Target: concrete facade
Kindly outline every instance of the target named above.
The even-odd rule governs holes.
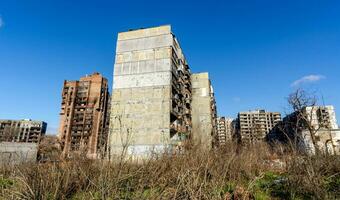
[[[244,143],[253,143],[258,141],[262,141],[266,136],[275,126],[275,125],[281,121],[281,114],[278,112],[270,112],[263,110],[254,110],[256,111],[241,112],[238,114],[237,123],[237,133],[240,140]]]
[[[329,105],[325,106],[313,106],[307,107],[303,109],[303,113],[306,115],[314,130],[317,130],[317,133],[315,134],[318,148],[323,152],[328,152],[326,153],[335,154],[333,153],[339,154],[340,136],[340,131],[337,123],[335,110],[333,106]],[[313,154],[315,153],[315,149],[313,145],[312,146],[312,141],[309,130],[302,130],[301,134],[303,139],[302,147],[309,153]]]
[[[315,133],[316,139],[318,141],[316,141],[318,149],[322,152],[331,154],[335,154],[339,155],[340,153],[340,129],[325,129],[321,128],[323,129],[318,130],[316,134]],[[300,142],[300,147],[299,145],[300,150],[305,151],[310,154],[315,154],[315,148],[313,145],[309,130],[303,130],[301,133],[302,139]]]
[[[27,162],[34,162],[37,160],[38,144],[36,143],[27,143],[7,142],[0,142],[0,165],[7,164],[17,164]]]
[[[0,142],[18,142],[35,143],[39,143],[41,139],[42,136],[45,135],[47,127],[47,123],[46,122],[27,119],[23,119],[25,120],[0,120]]]
[[[130,156],[135,157],[141,157],[145,156],[153,150],[160,151],[167,149],[179,148],[190,136],[191,132],[191,115],[190,111],[191,95],[190,70],[179,44],[175,36],[171,31],[171,27],[167,25],[151,28],[135,30],[119,33],[118,36],[114,68],[113,87],[113,91],[111,105],[110,128],[110,136],[109,140],[111,156],[120,155],[124,152]]]
[[[218,144],[221,145],[226,145],[224,144],[228,141],[231,141],[233,136],[234,126],[233,120],[232,118],[222,117],[218,117],[217,120],[217,126]]]
[[[338,129],[338,126],[336,118],[335,110],[333,106],[329,105],[327,106],[310,106],[303,109],[303,113],[308,117],[308,121],[310,121],[312,125],[316,129],[322,128],[331,129]]]
[[[192,74],[191,78],[192,86],[192,121],[193,139],[196,144],[199,144],[207,148],[210,148],[217,144],[217,116],[216,105],[213,88],[211,82],[209,78],[209,74],[205,72],[206,73],[202,73]]]
[[[107,123],[107,111],[109,96],[107,79],[98,73],[91,74],[93,75],[83,77],[78,81],[64,81],[64,84],[62,92],[62,98],[59,131],[58,136],[61,142],[64,156],[69,156],[71,152],[75,153],[86,152],[87,157],[92,158],[101,158],[105,155],[108,134]]]

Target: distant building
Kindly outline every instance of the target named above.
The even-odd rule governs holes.
[[[108,80],[98,73],[94,73],[94,74],[80,78],[80,81],[64,81],[64,87],[63,85],[59,131],[58,136],[61,142],[64,156],[68,156],[71,152],[85,152],[88,158],[100,158],[104,156],[106,148],[108,134],[107,123],[108,102],[109,98],[108,85]]]
[[[270,112],[263,110],[254,110],[256,111],[241,112],[238,114],[237,123],[236,128],[237,126],[237,134],[239,139],[244,143],[253,143],[258,141],[262,141],[271,130],[281,119],[281,114],[278,112]]]
[[[217,126],[218,144],[220,145],[224,145],[227,141],[231,141],[233,137],[234,125],[234,120],[230,118],[223,117],[219,117],[218,119],[217,117]]]
[[[192,120],[193,138],[194,142],[206,147],[210,148],[216,145],[218,140],[217,129],[217,114],[216,103],[214,95],[213,86],[212,88],[211,82],[209,78],[209,74],[205,72],[206,73],[202,73],[192,74],[191,78],[192,86]]]
[[[110,136],[110,147],[112,155],[121,155],[124,149],[128,157],[137,158],[148,156],[152,151],[161,151],[175,149],[181,149],[183,145],[191,135],[191,92],[190,69],[176,36],[171,32],[171,26],[167,25],[163,26],[133,30],[119,33],[117,43],[113,82],[113,91],[111,105]]]
[[[23,119],[25,120],[0,120],[0,142],[14,142],[35,143],[39,143],[42,136],[46,134],[47,123],[42,121],[38,121],[27,119]]]
[[[310,106],[302,109],[302,110],[294,112],[290,114],[283,118],[282,122],[278,123],[276,126],[267,137],[267,140],[272,141],[277,141],[285,143],[290,144],[290,142],[297,146],[300,151],[303,151],[311,154],[315,154],[315,149],[312,138],[311,133],[315,136],[315,142],[319,150],[333,154],[334,153],[340,154],[340,130],[337,124],[335,110],[333,106]]]

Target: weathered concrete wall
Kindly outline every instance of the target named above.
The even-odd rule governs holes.
[[[320,151],[324,153],[335,154],[339,155],[340,153],[340,129],[333,129],[329,130],[325,129],[322,129],[318,130],[316,134],[315,133],[317,145]],[[314,148],[310,133],[307,129],[301,132],[303,140],[300,147],[301,148],[310,154],[315,154],[315,148]]]
[[[37,158],[38,144],[34,143],[25,143],[5,142],[1,142],[0,145],[0,164],[16,164],[26,162],[35,162]]]
[[[200,73],[196,74],[192,74],[191,78],[192,88],[192,116],[193,138],[195,142],[202,145],[202,146],[210,148],[212,146],[213,138],[212,111],[211,107],[210,84],[208,73]]]
[[[113,154],[119,153],[124,145],[126,145],[130,147],[136,145],[143,145],[147,148],[152,148],[153,145],[158,145],[165,144],[169,138],[170,114],[169,116],[170,108],[170,86],[160,86],[158,87],[132,88],[122,89],[115,89],[113,93],[113,97],[111,113],[111,149]],[[146,151],[140,148],[140,152]],[[134,153],[140,153],[138,151]]]
[[[113,90],[111,107],[110,132],[110,142],[111,155],[120,155],[123,149],[127,150],[127,154],[140,155],[144,155],[152,149],[160,150],[166,147],[168,143],[170,135],[170,120],[172,63],[171,58],[171,47],[173,44],[173,37],[170,26],[161,26],[159,27],[119,33],[118,37],[114,70]]]
[[[328,128],[334,129],[338,129],[338,125],[337,123],[335,110],[333,106],[329,105],[330,106],[310,106],[303,109],[305,110],[303,110],[307,116],[309,121],[311,122],[313,126],[317,129],[321,126],[321,128],[326,128],[323,126],[329,126]]]

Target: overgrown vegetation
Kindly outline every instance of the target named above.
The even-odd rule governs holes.
[[[16,166],[2,166],[0,178],[1,199],[340,199],[340,160],[338,156],[320,156],[314,157],[283,154],[269,149],[265,144],[246,148],[237,149],[230,143],[226,148],[210,151],[206,151],[194,148],[180,155],[171,155],[167,154],[155,156],[149,159],[136,163],[125,161],[116,162],[96,161],[89,160],[79,157],[72,160],[49,163],[40,163],[24,164]]]

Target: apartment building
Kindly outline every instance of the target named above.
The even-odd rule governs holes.
[[[284,117],[282,121],[275,127],[267,137],[268,141],[277,141],[287,143],[290,141],[296,141],[298,149],[307,153],[314,154],[316,149],[313,143],[316,143],[318,149],[323,152],[327,152],[333,154],[335,153],[340,154],[340,130],[337,123],[335,111],[334,107],[330,105],[327,106],[309,106],[302,109],[294,112]]]
[[[13,142],[34,143],[39,143],[42,136],[45,135],[47,127],[47,123],[42,121],[38,121],[29,119],[24,119],[22,120],[0,120],[0,142]]]
[[[314,126],[315,129],[323,128],[328,129],[338,129],[338,126],[336,118],[335,110],[333,106],[331,105],[327,105],[329,106],[313,106],[305,107],[302,112],[302,113],[307,116],[308,119],[307,120],[311,122],[312,126]]]
[[[281,114],[278,112],[270,112],[263,110],[254,110],[256,111],[241,112],[238,114],[237,123],[237,133],[240,140],[245,143],[252,143],[263,140],[266,136],[281,119]]]
[[[233,121],[235,121],[231,118],[223,117],[218,117],[217,120],[217,126],[218,144],[221,145],[225,145],[227,141],[231,141],[233,137],[234,125]]]
[[[94,73],[94,74],[81,77],[80,80],[72,81],[64,81],[62,92],[62,96],[59,131],[58,136],[61,142],[64,156],[69,156],[73,153],[86,153],[86,156],[90,158],[100,158],[104,156],[106,148],[108,134],[107,130],[108,122],[107,115],[108,109],[107,111],[109,97],[108,86],[108,80],[98,73]]]
[[[192,119],[193,141],[197,144],[199,144],[207,148],[210,148],[216,145],[218,140],[217,129],[217,116],[216,103],[213,88],[207,72],[201,73],[192,74],[191,78],[192,86]]]
[[[119,33],[117,41],[113,81],[113,91],[111,104],[110,135],[109,139],[111,156],[119,155],[123,152],[134,158],[144,157],[149,155],[153,151],[161,152],[167,150],[181,149],[187,140],[191,135],[191,82],[190,77],[191,73],[189,67],[176,36],[173,33],[170,25],[134,30]]]

